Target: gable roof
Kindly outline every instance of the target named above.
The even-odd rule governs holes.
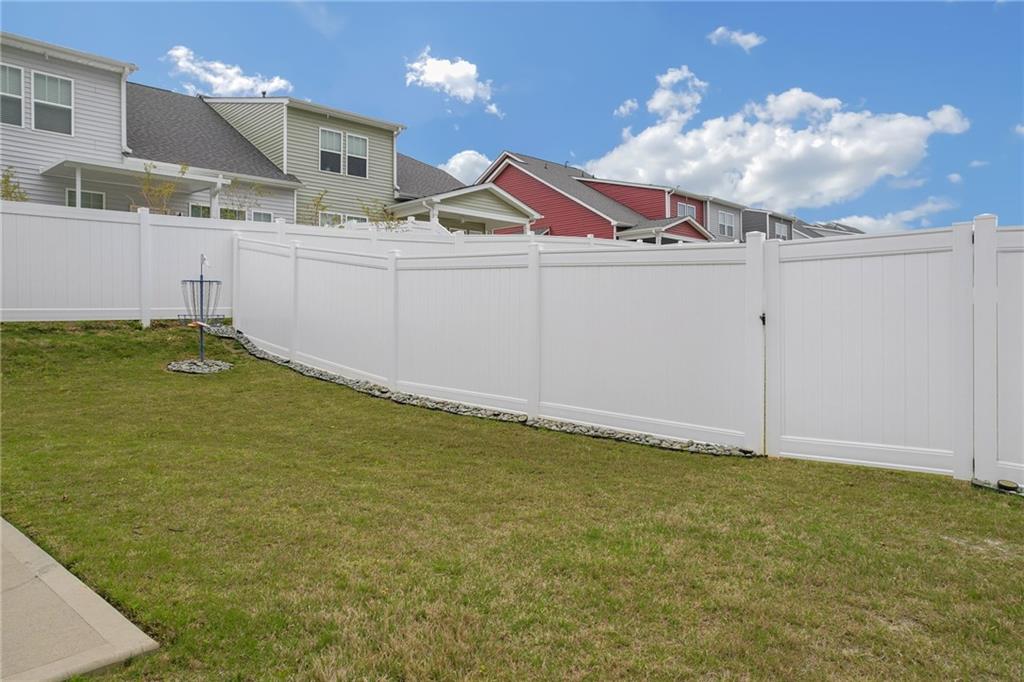
[[[294,176],[285,174],[247,139],[224,119],[200,97],[190,96],[154,87],[129,82],[126,87],[127,121],[127,141],[133,157],[262,178],[275,181],[298,182]]]
[[[127,74],[136,71],[138,67],[134,64],[80,51],[15,34],[0,31],[0,42],[5,47],[12,47],[42,55],[47,58],[54,57],[99,69]]]
[[[400,199],[413,199],[450,192],[466,186],[453,176],[441,169],[398,152],[397,157],[397,177]]]
[[[202,95],[203,99],[215,102],[228,103],[250,103],[255,102],[284,104],[289,107],[323,115],[329,118],[337,118],[387,130],[397,134],[405,129],[404,125],[320,104],[307,100],[290,97],[240,96],[212,96]]]
[[[619,225],[633,227],[646,220],[643,216],[578,180],[578,178],[594,178],[594,176],[576,167],[556,163],[535,157],[506,151],[499,157],[534,176],[541,181]],[[495,173],[502,165],[493,165],[477,183],[490,181]]]

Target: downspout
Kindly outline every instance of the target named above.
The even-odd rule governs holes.
[[[130,154],[132,150],[128,147],[127,140],[127,115],[126,92],[126,86],[128,75],[132,69],[129,67],[125,67],[122,72],[120,88],[121,98],[121,139],[122,153],[126,154]]]
[[[401,130],[395,130],[393,133],[393,144],[392,148],[393,154],[393,182],[394,198],[399,198],[400,190],[397,179],[397,138]]]
[[[665,219],[671,218],[671,209],[670,190],[665,189]]]

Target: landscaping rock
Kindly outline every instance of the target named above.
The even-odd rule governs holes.
[[[226,338],[235,338],[245,350],[255,357],[289,367],[303,375],[341,385],[375,397],[389,399],[398,403],[463,415],[523,424],[532,427],[633,443],[671,450],[692,452],[720,456],[756,457],[752,451],[725,445],[681,439],[676,439],[597,426],[543,418],[533,419],[522,413],[508,412],[412,394],[392,391],[386,387],[369,381],[349,379],[340,375],[289,360],[260,349],[247,338],[244,333],[230,327],[225,326],[210,329],[211,333]]]
[[[197,359],[188,359],[190,360],[173,361],[166,366],[169,371],[196,374],[210,374],[228,370],[233,366],[231,363],[217,360],[211,360],[201,361]]]

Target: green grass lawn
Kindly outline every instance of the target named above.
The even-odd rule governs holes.
[[[165,363],[194,354],[194,333],[170,325],[144,330],[125,322],[70,325],[7,324],[2,327],[2,503],[5,516],[160,642],[159,651],[105,674],[120,679],[378,679],[840,678],[1021,679],[1024,675],[1024,506],[1023,501],[936,476],[783,460],[720,458],[659,450],[424,410],[371,398],[250,357],[230,341],[212,340],[210,356],[237,364],[228,374],[201,377],[168,373]]]

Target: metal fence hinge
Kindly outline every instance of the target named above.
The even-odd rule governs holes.
[[[759,316],[763,326],[767,325],[766,324],[766,315],[763,313]]]

